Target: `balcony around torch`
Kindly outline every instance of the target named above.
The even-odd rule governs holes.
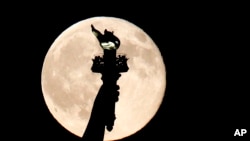
[[[127,63],[128,57],[127,59],[126,55],[118,55],[116,58],[116,68],[118,73],[127,72],[129,68],[128,67]],[[93,60],[93,64],[91,69],[92,71],[93,72],[98,73],[102,73],[104,70],[104,61],[103,56],[96,56],[95,57],[95,58],[91,60]]]

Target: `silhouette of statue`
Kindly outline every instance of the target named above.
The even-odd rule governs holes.
[[[110,32],[105,29],[103,34],[99,31],[92,25],[91,26],[92,31],[94,35],[95,35],[104,51],[104,56],[95,56],[91,70],[95,73],[102,73],[102,78],[103,83],[99,90],[94,102],[93,108],[91,114],[86,130],[81,140],[90,141],[103,141],[105,126],[108,131],[112,131],[116,117],[115,114],[115,104],[118,100],[119,92],[119,86],[117,85],[117,81],[121,75],[120,73],[129,71],[128,70],[127,62],[128,58],[124,55],[119,55],[116,58],[116,51],[120,45],[120,41],[115,35],[114,37],[114,32]]]

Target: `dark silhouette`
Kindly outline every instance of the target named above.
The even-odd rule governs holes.
[[[119,86],[117,85],[117,81],[121,75],[120,73],[128,71],[127,60],[128,60],[125,55],[119,55],[116,58],[116,51],[120,45],[120,41],[113,33],[115,32],[110,32],[105,29],[104,34],[102,34],[91,25],[92,31],[97,38],[100,44],[104,51],[104,56],[95,56],[91,70],[95,73],[102,73],[102,79],[103,83],[100,88],[94,103],[91,115],[85,132],[81,140],[90,141],[103,141],[105,126],[108,131],[112,131],[116,117],[115,114],[115,104],[118,100],[119,92]]]
[[[93,33],[97,38],[99,42],[101,47],[104,49],[112,50],[113,49],[118,49],[120,45],[120,41],[116,36],[115,37],[113,33],[115,32],[111,31],[113,32],[110,32],[105,29],[104,31],[104,35],[102,35],[99,31],[95,29],[93,25],[91,25],[92,31]]]

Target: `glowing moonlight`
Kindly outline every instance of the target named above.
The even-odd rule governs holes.
[[[114,34],[120,39],[121,43],[120,47],[116,52],[126,54],[129,59],[128,62],[129,71],[122,74],[118,81],[120,88],[120,93],[119,100],[116,104],[116,118],[112,132],[105,131],[104,140],[114,140],[123,138],[136,132],[146,125],[150,121],[157,111],[162,101],[166,86],[166,71],[161,54],[157,47],[150,37],[141,29],[135,25],[125,20],[112,17],[93,17],[79,22],[71,26],[63,32],[54,42],[48,51],[44,60],[41,77],[43,95],[46,103],[51,113],[54,117],[61,125],[74,134],[81,137],[84,133],[89,120],[94,100],[102,83],[101,78],[101,74],[91,72],[92,60],[95,55],[99,55],[103,52],[96,38],[91,31],[91,23],[102,32],[105,28],[109,31],[114,31]]]

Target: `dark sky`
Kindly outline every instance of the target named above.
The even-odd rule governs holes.
[[[155,117],[139,132],[121,141],[165,140],[176,138],[183,138],[187,139],[211,137],[232,137],[235,129],[247,128],[250,131],[246,124],[247,119],[246,110],[246,93],[243,88],[247,85],[241,81],[236,81],[237,78],[246,78],[240,73],[234,76],[237,70],[245,70],[245,66],[243,62],[246,58],[244,51],[238,52],[230,48],[238,49],[244,46],[243,26],[245,22],[244,18],[234,14],[235,12],[216,11],[208,8],[188,8],[184,6],[180,7],[177,5],[173,7],[169,6],[158,8],[157,6],[136,8],[129,7],[122,12],[117,5],[116,9],[107,11],[108,7],[100,9],[92,5],[85,5],[81,8],[72,6],[54,8],[51,6],[39,8],[35,7],[28,7],[26,12],[18,9],[10,15],[6,16],[7,20],[4,24],[10,26],[13,31],[5,33],[5,37],[13,39],[7,43],[15,48],[8,48],[7,51],[14,52],[9,55],[14,60],[9,63],[8,68],[13,67],[13,69],[8,69],[7,72],[12,72],[11,79],[8,84],[15,87],[8,89],[9,94],[7,97],[12,101],[13,109],[4,108],[7,112],[5,119],[13,121],[11,125],[7,125],[6,134],[8,138],[40,140],[74,141],[78,141],[79,138],[70,133],[60,125],[56,121],[49,112],[45,104],[41,90],[41,73],[43,60],[50,46],[60,33],[73,24],[81,20],[94,16],[112,16],[125,19],[135,24],[141,28],[152,38],[159,48],[162,54],[167,71],[167,88],[163,102]],[[86,6],[94,10],[86,10]],[[129,14],[125,10],[132,12]]]

